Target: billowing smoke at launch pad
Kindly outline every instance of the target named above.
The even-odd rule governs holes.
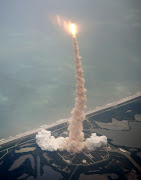
[[[82,151],[83,149],[87,149],[91,151],[103,146],[107,145],[107,137],[103,136],[97,136],[94,132],[89,139],[88,137],[84,142],[83,123],[84,119],[85,121],[85,115],[84,110],[86,107],[86,93],[85,95],[86,90],[84,86],[85,82],[84,78],[83,77],[83,71],[81,62],[81,58],[79,55],[79,50],[76,38],[76,32],[77,30],[76,25],[70,22],[67,24],[64,20],[64,25],[65,29],[68,29],[70,33],[71,32],[73,39],[74,50],[75,62],[75,67],[76,87],[76,93],[75,106],[71,113],[72,113],[72,116],[69,122],[68,131],[69,129],[69,137],[65,138],[61,137],[57,138],[52,137],[50,131],[43,130],[36,135],[36,140],[37,144],[41,147],[42,150],[53,151],[59,150],[61,151],[65,150],[72,153],[78,153]],[[60,26],[63,22],[59,16],[57,16],[58,23]]]

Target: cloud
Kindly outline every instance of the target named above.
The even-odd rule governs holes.
[[[91,137],[86,139],[86,141],[84,143],[85,147],[89,150],[91,151],[95,150],[99,148],[107,145],[107,137],[105,136],[97,136],[96,133],[92,133]]]
[[[54,151],[61,150],[62,147],[65,143],[68,138],[61,137],[57,138],[56,138],[53,136],[51,136],[51,131],[47,131],[43,129],[36,135],[36,142],[41,149],[45,151]],[[90,151],[96,150],[97,149],[101,147],[103,147],[107,145],[107,137],[105,136],[97,136],[96,133],[92,133],[92,135],[90,137],[85,140],[84,144],[84,148],[89,150]],[[65,150],[67,150],[67,146],[66,148]],[[63,150],[65,149],[62,149]]]
[[[42,150],[53,151],[57,151],[57,150],[61,144],[62,144],[65,139],[65,138],[62,137],[56,138],[53,136],[51,136],[51,131],[47,131],[43,129],[44,130],[42,130],[39,132],[38,133],[36,136],[36,142],[38,145]]]

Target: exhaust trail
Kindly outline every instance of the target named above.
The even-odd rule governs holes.
[[[83,71],[82,67],[81,58],[79,55],[79,49],[75,34],[74,36],[73,34],[74,58],[75,56],[75,69],[76,85],[76,93],[75,106],[71,113],[72,113],[72,117],[69,123],[69,127],[68,128],[69,132],[69,136],[67,140],[66,138],[66,144],[67,142],[65,149],[69,152],[75,152],[73,153],[80,152],[84,147],[84,142],[83,123],[84,118],[85,120],[85,115],[84,110],[86,107],[86,90],[84,87],[85,81],[83,77]]]
[[[66,21],[64,21],[64,28],[68,30],[72,35],[73,39],[75,66],[76,87],[76,91],[75,106],[71,112],[72,116],[70,119],[68,128],[69,132],[69,136],[65,138],[64,137],[60,137],[56,138],[53,136],[51,136],[51,132],[50,131],[42,130],[36,135],[36,142],[41,149],[44,150],[51,151],[55,151],[59,150],[62,151],[66,150],[67,152],[74,153],[78,153],[82,151],[84,149],[91,151],[95,150],[101,147],[103,147],[107,145],[107,137],[105,136],[97,136],[96,133],[92,133],[90,137],[84,140],[83,126],[83,122],[85,119],[85,115],[84,110],[86,107],[86,90],[84,86],[85,85],[85,81],[83,77],[83,71],[82,67],[81,58],[79,55],[79,51],[78,44],[76,38],[76,34],[77,30],[76,25],[69,22],[67,26]],[[58,24],[61,26],[62,22],[59,16],[58,17]]]

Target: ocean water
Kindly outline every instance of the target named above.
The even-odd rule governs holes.
[[[63,1],[61,6],[58,1],[50,2],[41,1],[39,2],[31,0],[30,2],[19,2],[15,1],[7,3],[3,1],[0,6],[0,70],[0,138],[7,138],[23,132],[31,130],[45,124],[50,124],[60,119],[71,117],[71,111],[74,105],[75,93],[75,75],[73,51],[72,41],[72,37],[52,22],[50,17],[54,17],[57,13],[77,23],[79,27],[79,32],[77,36],[84,73],[85,83],[87,91],[87,107],[86,112],[94,109],[98,106],[101,106],[134,94],[141,90],[141,50],[140,52],[141,42],[140,38],[141,32],[141,25],[140,21],[141,9],[141,3],[137,2],[133,3],[127,0],[113,1],[109,0],[101,2],[97,0],[88,2],[78,0],[77,2],[73,1],[69,2]]]

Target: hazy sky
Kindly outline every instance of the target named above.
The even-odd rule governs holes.
[[[36,128],[40,125],[49,124],[61,118],[69,117],[74,104],[75,92],[74,61],[73,60],[73,49],[71,36],[50,21],[57,14],[73,21],[79,25],[80,31],[77,37],[84,70],[84,75],[86,80],[86,84],[88,101],[88,109],[92,109],[97,106],[120,99],[131,94],[135,93],[141,89],[141,0],[73,0],[69,1],[63,0],[60,1],[56,0],[8,0],[4,1],[0,0],[0,129],[0,138],[7,136],[7,128],[11,135],[31,129]]]

